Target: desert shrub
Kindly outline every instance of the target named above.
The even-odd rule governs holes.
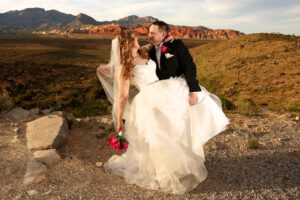
[[[300,105],[295,103],[291,103],[287,106],[286,110],[290,112],[299,112],[300,110]]]
[[[250,113],[256,110],[257,109],[256,106],[255,102],[249,97],[242,97],[244,96],[240,97],[236,100],[234,104],[236,105],[241,112],[245,114]]]
[[[90,82],[91,87],[88,91],[86,95],[86,98],[91,100],[95,100],[101,98],[106,98],[106,96],[102,87],[98,78],[97,77],[90,80]]]
[[[249,140],[247,143],[247,147],[250,149],[258,149],[259,145],[259,143],[257,141],[253,140]]]
[[[2,91],[0,91],[0,111],[3,111],[8,110],[12,108],[13,104],[11,99],[6,92]]]
[[[210,79],[206,77],[200,77],[198,78],[200,85],[202,85],[210,92],[216,94],[214,93],[218,93],[218,92],[222,86],[220,83],[220,79],[219,79],[216,77],[214,77]]]
[[[75,117],[82,117],[99,115],[110,114],[112,109],[111,105],[107,100],[103,99],[102,99],[98,101],[87,100],[82,104],[76,107],[71,108],[71,111]]]
[[[218,96],[220,97],[222,104],[222,108],[228,110],[234,110],[235,109],[235,105],[232,103],[234,102],[232,102],[226,98],[222,95]]]

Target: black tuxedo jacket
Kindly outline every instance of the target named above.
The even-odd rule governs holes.
[[[191,55],[190,54],[188,49],[180,39],[175,39],[172,43],[168,42],[169,43],[163,43],[163,45],[168,47],[168,51],[166,53],[161,53],[160,65],[160,69],[159,69],[157,60],[156,55],[155,46],[149,51],[149,55],[151,59],[155,61],[157,66],[156,69],[156,74],[160,80],[167,79],[171,77],[177,77],[183,74],[185,76],[190,92],[194,92],[201,91],[198,82],[196,78],[196,66]],[[168,58],[164,55],[167,53],[171,54],[175,56]]]

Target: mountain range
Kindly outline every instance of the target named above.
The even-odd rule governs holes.
[[[147,35],[150,24],[158,19],[151,16],[140,17],[135,15],[125,17],[118,20],[106,21],[98,21],[88,15],[81,13],[76,16],[60,12],[56,10],[46,10],[42,8],[27,8],[23,10],[14,10],[4,13],[0,13],[0,34],[26,33],[49,34],[69,34],[73,33],[92,34],[110,34],[114,35],[119,33],[123,29],[133,29],[143,35]],[[203,26],[198,26],[194,27],[190,26],[179,26],[170,24],[170,33],[175,36],[179,37],[190,38],[213,39],[227,39],[237,37],[245,34],[238,31],[230,29],[218,29],[214,30]]]

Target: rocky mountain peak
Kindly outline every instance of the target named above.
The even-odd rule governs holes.
[[[118,20],[117,19],[117,23],[120,23],[122,25],[134,25],[139,24],[141,25],[147,23],[151,23],[157,20],[158,20],[158,19],[151,16],[139,17],[135,15],[132,15],[125,17]]]
[[[75,21],[79,22],[83,24],[91,24],[95,25],[99,23],[93,18],[85,14],[81,13],[77,15]]]

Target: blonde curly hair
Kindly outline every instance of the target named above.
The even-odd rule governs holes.
[[[124,67],[122,69],[121,73],[125,80],[129,79],[134,76],[133,71],[134,66],[133,63],[133,59],[132,50],[134,46],[134,42],[135,38],[137,35],[138,34],[131,30],[122,30],[117,36],[120,45],[121,63]],[[138,53],[142,58],[147,59],[148,59],[148,53],[141,49],[140,50],[139,48]]]

